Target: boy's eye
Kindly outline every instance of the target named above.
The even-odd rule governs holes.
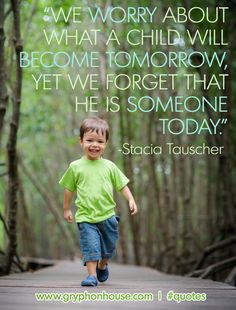
[[[105,142],[101,140],[97,141],[100,143],[104,143]]]

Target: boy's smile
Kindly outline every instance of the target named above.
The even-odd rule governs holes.
[[[100,131],[98,133],[95,131],[87,131],[89,132],[85,132],[82,140],[80,140],[80,143],[83,150],[84,154],[87,158],[87,159],[94,160],[99,159],[103,153],[106,146],[106,138],[104,134]]]

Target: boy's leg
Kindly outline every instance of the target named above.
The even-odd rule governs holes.
[[[96,272],[97,278],[99,282],[104,282],[108,279],[109,275],[109,272],[107,264],[108,260],[107,257],[106,259],[102,259],[98,262]]]
[[[80,240],[80,246],[83,256],[83,262],[87,264],[87,262],[96,262],[100,259],[102,258],[101,252],[100,235],[99,231],[96,225],[97,224],[85,223],[87,222],[78,223],[78,224]]]
[[[116,243],[118,238],[118,221],[116,217],[112,215],[112,217],[102,222],[97,224],[100,231],[102,259],[99,260],[97,270],[97,278],[99,282],[104,282],[108,279],[109,275],[109,272],[107,264],[109,258],[110,258],[114,255]]]
[[[108,259],[112,258],[115,253],[116,243],[118,239],[118,221],[116,217],[117,216],[112,216],[112,217],[102,222],[101,225],[99,222],[97,225],[99,229],[100,233],[101,247],[101,251],[102,257],[100,261],[101,263],[101,267],[105,266],[107,262]]]
[[[108,259],[103,259],[99,261],[98,264],[98,268],[101,270],[105,269],[108,262]]]
[[[82,286],[97,286],[97,280],[96,273],[97,261],[101,259],[101,253],[100,236],[96,224],[92,224],[84,222],[78,224],[78,226],[80,234],[80,244],[83,255],[83,258],[84,264],[86,263],[88,273],[88,277],[83,281],[81,283]]]
[[[86,262],[87,270],[89,275],[92,275],[96,277],[96,271],[97,261],[88,261]]]
[[[86,279],[81,282],[81,285],[84,286],[97,286],[98,282],[97,280],[96,271],[97,261],[87,261],[86,264],[87,270],[89,275],[88,275]]]

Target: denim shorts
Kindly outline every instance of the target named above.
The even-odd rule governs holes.
[[[78,224],[80,239],[80,245],[83,256],[83,261],[85,266],[87,261],[97,261],[104,258],[108,259],[114,256],[115,252],[116,244],[118,237],[118,227],[119,217],[114,215],[110,218],[101,222],[97,223],[89,223],[85,222],[77,223]]]

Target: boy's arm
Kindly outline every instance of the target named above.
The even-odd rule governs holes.
[[[131,215],[133,215],[137,213],[138,211],[138,209],[136,205],[135,201],[131,192],[129,188],[127,187],[129,186],[124,186],[126,187],[122,188],[121,192],[123,196],[127,199],[129,203],[129,207],[131,212]]]
[[[64,212],[64,217],[67,221],[68,223],[72,223],[73,221],[73,215],[70,208],[71,206],[71,204],[73,196],[74,193],[70,191],[67,189],[65,189],[64,192],[64,202],[63,206]]]

